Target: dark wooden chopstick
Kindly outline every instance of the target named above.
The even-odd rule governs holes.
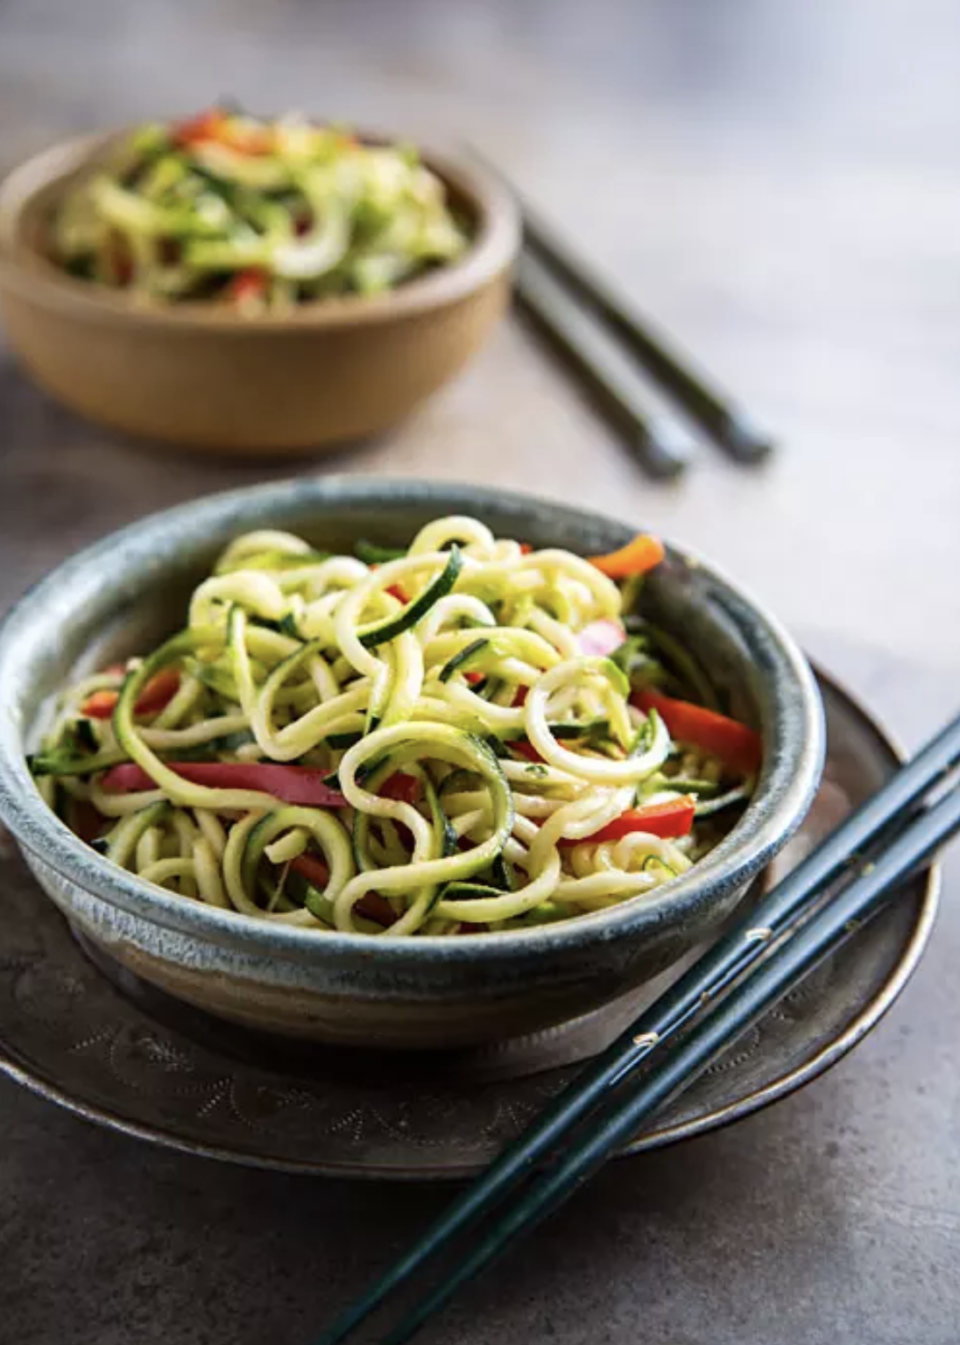
[[[524,241],[530,251],[542,257],[580,298],[598,314],[623,343],[715,442],[737,461],[752,464],[765,459],[773,448],[772,440],[727,395],[711,385],[706,374],[694,370],[692,358],[673,349],[664,334],[654,330],[650,322],[628,306],[624,299],[569,248],[524,204]]]
[[[955,788],[899,835],[875,862],[864,866],[857,879],[814,915],[737,988],[737,992],[704,1014],[677,1048],[665,1054],[588,1134],[547,1171],[466,1257],[462,1258],[441,1285],[405,1316],[398,1326],[381,1338],[381,1345],[404,1345],[464,1285],[556,1209],[613,1154],[636,1134],[645,1120],[699,1077],[715,1057],[750,1027],[884,904],[893,886],[925,861],[960,829],[960,788]]]
[[[960,715],[893,776],[879,792],[862,805],[752,909],[750,916],[724,937],[651,1006],[564,1091],[531,1128],[512,1144],[475,1183],[462,1193],[404,1256],[320,1338],[316,1345],[338,1345],[394,1291],[453,1240],[504,1200],[575,1127],[610,1097],[611,1091],[631,1076],[654,1049],[665,1047],[700,1011],[763,957],[770,945],[786,938],[822,895],[826,887],[864,858],[876,863],[894,828],[902,825],[917,801],[937,786],[960,759]],[[836,909],[832,899],[823,908],[826,914]]]
[[[525,252],[537,256],[587,308],[591,310],[716,444],[741,463],[754,464],[768,457],[774,442],[722,388],[645,316],[640,314],[619,292],[566,244],[496,167],[471,146],[470,152],[510,189],[521,206]]]
[[[614,360],[573,299],[534,255],[522,253],[515,272],[515,294],[521,306],[535,321],[564,360],[570,365],[621,430],[626,442],[646,472],[657,478],[671,478],[682,472],[689,461],[695,444],[677,421],[650,412],[642,381],[631,369]]]

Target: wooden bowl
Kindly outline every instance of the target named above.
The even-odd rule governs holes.
[[[113,149],[123,132],[74,140],[45,151],[15,170],[0,188],[0,308],[8,344],[43,388],[78,413],[129,433],[209,451],[249,454],[300,453],[382,432],[400,420],[454,376],[485,341],[508,304],[511,268],[519,243],[518,213],[510,197],[483,171],[427,154],[424,161],[444,180],[453,204],[470,220],[474,241],[462,260],[381,295],[337,297],[308,304],[288,315],[245,318],[201,302],[149,309],[125,295],[67,275],[43,251],[50,212],[66,189]]]

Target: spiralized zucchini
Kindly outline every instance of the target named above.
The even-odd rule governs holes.
[[[84,678],[67,688],[32,770],[48,803],[110,860],[169,892],[255,917],[313,929],[392,936],[448,935],[522,928],[641,898],[686,870],[716,839],[752,782],[694,744],[675,744],[657,708],[638,708],[646,687],[678,689],[680,675],[642,632],[626,637],[621,586],[590,561],[558,548],[533,551],[470,517],[446,517],[425,525],[404,552],[357,544],[357,555],[327,555],[286,532],[263,530],[236,538],[193,593],[186,627],[145,657]],[[744,735],[753,731],[687,705]]]
[[[369,294],[392,289],[430,268],[456,261],[468,244],[467,234],[447,204],[445,186],[408,145],[366,145],[340,128],[314,125],[297,116],[268,121],[215,108],[187,121],[138,128],[114,158],[67,193],[53,218],[50,243],[54,258],[73,275],[128,292],[139,301],[161,305],[200,300],[232,306],[242,315],[281,311],[330,295]]]

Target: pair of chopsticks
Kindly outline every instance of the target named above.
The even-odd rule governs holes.
[[[697,1079],[713,1059],[883,905],[895,886],[960,829],[960,779],[950,774],[960,763],[960,714],[751,909],[749,916],[722,938],[562,1092],[537,1121],[446,1209],[416,1244],[319,1338],[315,1345],[340,1345],[384,1300],[462,1234],[502,1205],[500,1213],[458,1258],[439,1285],[424,1295],[380,1341],[380,1345],[404,1345],[463,1286],[559,1206],[612,1155],[633,1138],[650,1115]]]
[[[523,247],[515,275],[515,297],[618,426],[641,465],[650,475],[663,478],[676,476],[686,468],[695,450],[695,440],[676,419],[650,411],[647,391],[636,367],[638,363],[700,430],[738,463],[757,464],[769,455],[773,441],[715,383],[619,294],[566,246],[511,185],[523,216]],[[613,358],[606,336],[616,342],[627,359]]]

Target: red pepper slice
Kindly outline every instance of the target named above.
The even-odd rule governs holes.
[[[345,796],[324,783],[322,771],[307,767],[269,763],[226,762],[186,763],[166,762],[167,767],[183,779],[195,784],[212,788],[253,790],[271,794],[291,805],[336,808],[347,806]],[[102,782],[104,791],[118,793],[137,792],[157,788],[153,779],[135,763],[125,763],[113,767],[106,772]]]
[[[95,692],[86,700],[81,708],[81,714],[89,718],[108,720],[112,715],[118,700],[119,693],[112,690],[102,689]]]
[[[645,712],[654,709],[659,713],[672,737],[680,742],[689,744],[717,757],[732,771],[745,775],[756,774],[762,761],[762,739],[756,731],[722,714],[688,702],[668,697],[658,692],[648,689],[633,693],[631,703]]]
[[[225,120],[225,114],[221,108],[213,107],[175,124],[171,132],[173,140],[181,146],[188,146],[199,141],[218,139]]]
[[[303,853],[290,861],[290,869],[304,878],[320,891],[324,892],[329,881],[329,868],[323,860],[309,853]]]
[[[329,879],[329,870],[324,861],[315,856],[305,853],[293,859],[290,863],[290,869],[300,875],[320,891],[324,892]],[[398,918],[390,904],[379,893],[367,892],[357,903],[355,908],[360,914],[385,927],[392,925]]]
[[[675,838],[689,834],[694,821],[696,801],[690,794],[675,799],[626,811],[596,832],[580,841],[564,838],[559,841],[560,847],[567,847],[587,841],[594,843],[619,840],[630,834],[643,833],[663,838]]]
[[[621,646],[626,638],[625,630],[620,623],[612,619],[603,618],[591,622],[578,633],[577,640],[581,651],[584,655],[597,656],[608,656]]]
[[[175,669],[163,669],[149,680],[135,703],[134,714],[142,716],[158,713],[172,700],[180,686],[180,673]],[[119,691],[104,689],[93,692],[81,708],[81,714],[87,717],[105,720],[111,718],[119,697]],[[125,671],[121,664],[119,672]],[[116,667],[109,670],[116,671]]]
[[[269,127],[244,124],[231,117],[220,108],[214,107],[175,125],[172,133],[175,143],[185,147],[206,142],[222,144],[240,153],[256,155],[272,152],[274,141],[273,133]]]
[[[266,294],[267,281],[263,272],[255,268],[248,268],[237,273],[230,282],[227,288],[227,292],[231,300],[238,305],[245,302],[262,298]]]
[[[396,801],[412,804],[418,803],[421,796],[421,787],[420,782],[416,777],[400,772],[396,772],[386,779],[380,789],[380,796]]]
[[[168,705],[180,688],[180,673],[175,669],[170,668],[161,670],[149,680],[135,703],[135,714],[145,715],[157,713]]]
[[[665,550],[661,541],[652,535],[638,534],[631,542],[616,551],[602,555],[591,557],[591,563],[609,577],[616,580],[624,579],[646,572],[660,564],[665,556]]]
[[[385,592],[389,594],[405,605],[410,602],[410,597],[404,588],[399,583],[386,587]],[[368,567],[372,572],[380,568],[380,562],[372,562]]]

